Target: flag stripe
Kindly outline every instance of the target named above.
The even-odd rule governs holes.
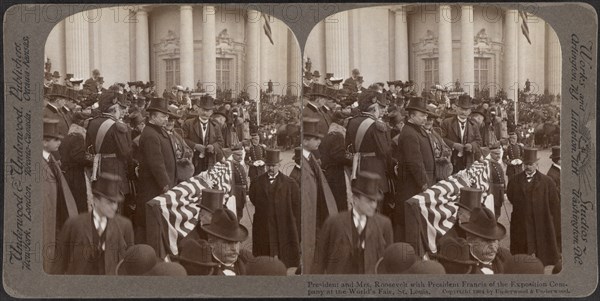
[[[263,26],[264,32],[265,34],[268,38],[271,44],[274,45],[274,43],[272,37],[272,32],[268,19],[268,18],[263,12],[262,17],[264,18],[265,22]]]
[[[528,20],[527,13],[523,11],[519,11],[519,15],[521,16],[522,21],[521,25],[521,29],[523,34],[527,40],[530,45],[531,43],[531,41],[529,35],[529,28],[527,24],[527,18]]]
[[[160,225],[163,239],[162,243],[169,244],[164,247],[170,254],[174,255],[178,254],[177,242],[186,236],[197,226],[200,209],[199,205],[201,197],[201,191],[204,189],[216,189],[225,191],[227,195],[231,193],[231,180],[232,174],[230,162],[226,164],[218,163],[210,169],[177,185],[165,193],[156,197],[148,202],[149,206],[153,208],[155,213],[155,217]]]
[[[436,243],[439,238],[447,233],[455,224],[457,220],[456,216],[458,209],[456,202],[461,188],[468,186],[483,189],[485,197],[489,188],[489,167],[487,163],[475,162],[470,168],[437,183],[425,191],[413,197],[406,202],[420,213],[420,232],[423,233],[423,242],[426,248],[433,253],[437,253],[437,247]]]

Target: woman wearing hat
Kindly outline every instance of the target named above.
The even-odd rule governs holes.
[[[506,194],[513,207],[510,223],[510,249],[513,254],[532,254],[541,260],[544,266],[553,265],[560,259],[561,247],[561,220],[560,201],[554,181],[537,170],[538,162],[537,149],[525,148],[523,159],[525,170],[509,179]]]

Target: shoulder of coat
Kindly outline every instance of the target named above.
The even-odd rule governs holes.
[[[127,124],[124,123],[120,121],[117,121],[115,124],[116,129],[120,132],[125,133],[127,132],[129,128],[128,128]]]
[[[378,130],[384,132],[388,130],[389,129],[387,125],[382,121],[377,120],[376,122],[375,120],[375,126],[377,129]]]

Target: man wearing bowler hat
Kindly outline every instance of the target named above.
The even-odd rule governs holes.
[[[183,125],[184,137],[188,145],[194,152],[192,160],[195,167],[194,175],[207,170],[216,163],[217,154],[222,152],[221,150],[224,146],[224,142],[221,129],[217,121],[211,119],[212,114],[215,107],[213,98],[208,94],[193,100],[193,108],[198,113],[198,117],[186,120]]]
[[[246,250],[241,247],[241,243],[247,239],[248,235],[248,230],[238,222],[234,213],[227,209],[218,209],[213,214],[211,223],[200,227],[207,233],[208,239],[212,252],[212,263],[216,264],[212,275],[216,275],[233,276],[246,274],[246,266],[252,259],[252,255]]]
[[[390,220],[386,217],[376,212],[379,201],[384,197],[377,184],[380,179],[378,174],[362,170],[358,175],[357,179],[352,188],[353,194],[352,209],[335,215],[328,218],[323,225],[317,245],[312,272],[318,274],[374,274],[377,261],[382,257],[387,246],[393,243],[393,232]]]
[[[58,133],[58,121],[50,119],[43,119],[43,158],[42,162],[43,180],[43,228],[43,253],[44,257],[43,267],[45,272],[50,273],[52,262],[61,253],[56,253],[55,244],[59,232],[67,219],[77,215],[77,206],[69,186],[57,161],[52,154],[58,151],[63,136]]]
[[[168,119],[171,114],[166,100],[162,98],[154,98],[147,109],[149,113],[147,126],[144,127],[139,141],[140,159],[138,185],[138,191],[136,203],[135,223],[136,233],[136,243],[146,243],[146,202],[159,195],[166,192],[176,185],[177,174],[176,155],[171,139],[164,127],[167,125]]]
[[[504,262],[511,256],[508,250],[499,246],[499,242],[506,234],[506,228],[501,224],[497,223],[494,214],[488,209],[484,207],[475,207],[470,213],[470,217],[468,222],[459,223],[460,228],[466,232],[466,240],[470,250],[470,259],[476,263],[470,274],[502,274],[504,270]]]
[[[453,173],[455,173],[471,166],[475,159],[474,154],[477,148],[481,146],[482,142],[479,128],[474,122],[469,119],[472,105],[472,99],[468,94],[459,96],[456,110],[458,115],[444,119],[441,125],[442,135],[447,145],[453,149],[452,157]]]
[[[553,146],[552,148],[552,152],[550,156],[550,158],[553,162],[550,168],[547,173],[548,176],[553,180],[556,185],[558,196],[560,200],[560,183],[561,183],[560,179],[561,165],[560,167],[561,162],[560,153],[560,146]]]
[[[525,170],[509,179],[506,195],[513,206],[510,222],[510,249],[513,254],[528,254],[533,255],[541,260],[544,266],[553,265],[560,259],[561,249],[561,221],[560,202],[555,183],[549,176],[543,174],[537,170],[538,164],[537,149],[529,148],[524,148],[523,162]]]
[[[446,274],[470,274],[476,266],[477,262],[471,258],[470,251],[470,247],[464,238],[445,235],[438,240],[438,249],[437,253],[432,254],[431,257],[434,258],[443,265],[446,272]]]
[[[288,267],[298,267],[300,250],[299,241],[300,215],[300,195],[299,188],[294,180],[280,172],[280,150],[267,150],[265,163],[267,168],[267,172],[259,176],[250,183],[249,197],[255,208],[252,230],[252,247],[254,256],[264,256],[277,257]]]
[[[94,182],[92,190],[94,198],[92,212],[87,212],[71,218],[66,222],[61,232],[57,245],[57,251],[59,255],[53,265],[53,274],[102,275],[115,275],[117,265],[124,256],[128,247],[133,246],[133,231],[131,221],[117,214],[118,203],[123,201],[124,197],[119,188],[120,179],[118,175],[102,173],[98,176],[98,180]]]
[[[318,149],[323,135],[319,132],[318,127],[319,119],[303,118],[302,155],[301,154],[302,215],[301,220],[302,261],[302,272],[306,274],[310,274],[317,237],[320,232],[320,228],[327,217],[338,212],[335,199],[329,186],[325,176],[314,154]]]
[[[403,127],[398,139],[399,158],[397,171],[399,184],[397,195],[398,201],[394,207],[394,213],[395,241],[404,241],[408,224],[405,228],[405,201],[409,199],[413,196],[424,191],[435,183],[435,162],[434,151],[428,135],[423,127],[427,121],[428,115],[432,115],[427,108],[424,98],[418,97],[412,97],[406,109],[408,112],[408,119],[406,125]]]

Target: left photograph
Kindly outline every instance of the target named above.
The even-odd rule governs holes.
[[[300,91],[302,76],[300,48],[293,33],[284,22],[262,12],[239,7],[212,5],[166,5],[158,4],[109,7],[76,13],[59,22],[48,35],[44,51],[43,131],[42,189],[43,193],[43,268],[47,274],[90,275],[145,275],[168,276],[195,275],[299,275],[300,242]]]

